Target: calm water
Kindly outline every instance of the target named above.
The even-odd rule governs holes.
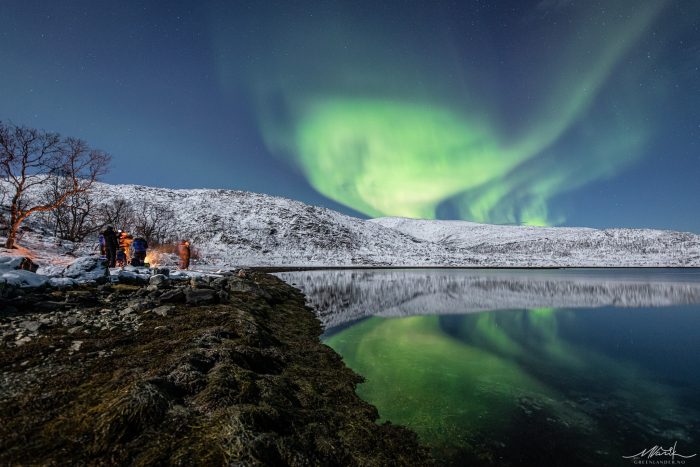
[[[633,460],[623,458],[658,445],[667,448],[675,443],[677,455],[699,454],[693,458],[674,457],[677,464],[700,465],[700,271],[664,270],[481,271],[455,270],[349,270],[282,273],[281,277],[305,291],[326,327],[325,342],[341,354],[348,365],[367,379],[357,393],[378,408],[382,419],[413,428],[444,465],[634,465]],[[670,455],[659,455],[646,462],[670,462]]]

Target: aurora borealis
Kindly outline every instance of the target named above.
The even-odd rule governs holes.
[[[116,168],[109,181],[185,187],[240,188],[290,197],[359,215],[467,219],[481,222],[547,225],[636,226],[700,230],[696,215],[700,169],[700,32],[700,3],[689,1],[600,1],[546,0],[491,2],[223,2],[154,2],[146,6],[118,5],[104,1],[38,2],[31,6],[17,0],[0,4],[3,65],[0,82],[7,94],[0,105],[0,117],[82,137],[115,155]]]
[[[592,27],[574,24],[559,44],[546,46],[535,39],[530,47],[542,52],[532,57],[540,68],[550,70],[540,80],[519,85],[508,79],[484,93],[482,82],[470,79],[484,67],[490,77],[533,67],[532,63],[500,65],[481,61],[471,64],[463,58],[444,56],[443,50],[450,49],[456,38],[431,39],[439,55],[428,60],[420,56],[406,57],[409,65],[397,61],[392,52],[378,51],[369,55],[332,56],[348,38],[343,34],[330,39],[336,46],[328,48],[326,30],[295,40],[296,25],[288,32],[283,24],[274,26],[279,37],[289,34],[289,54],[270,66],[286,69],[286,56],[296,57],[311,49],[314,59],[300,81],[266,82],[264,77],[278,74],[265,70],[254,82],[260,105],[261,130],[271,152],[291,159],[320,193],[370,216],[385,215],[434,218],[441,203],[453,203],[462,218],[486,222],[544,224],[554,221],[547,208],[550,198],[590,181],[612,175],[637,155],[649,129],[635,116],[626,114],[624,123],[617,122],[622,114],[645,112],[638,95],[623,104],[626,108],[608,116],[599,112],[591,130],[597,137],[588,141],[572,136],[584,151],[556,149],[557,142],[570,132],[575,134],[577,122],[587,113],[615,67],[663,8],[662,2],[646,2],[623,17],[613,11],[610,24],[594,21]],[[497,112],[498,106],[511,106],[502,96],[515,91],[533,96],[515,121]],[[408,37],[384,37],[382,23],[370,23],[364,42],[398,45]],[[430,37],[436,22],[428,22],[425,31],[418,25],[419,36]],[[463,80],[445,79],[444,71],[462,74]],[[614,85],[628,88],[634,72]],[[525,41],[537,26],[535,19],[525,29]],[[322,79],[305,79],[313,75],[315,69]],[[271,109],[264,105],[272,100],[276,105]],[[590,11],[580,16],[590,21]],[[327,44],[317,50],[315,43]],[[293,68],[305,67],[295,61]],[[285,110],[280,117],[280,101]]]

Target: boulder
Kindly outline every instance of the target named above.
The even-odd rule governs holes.
[[[131,271],[125,269],[118,272],[117,277],[119,282],[130,285],[144,285],[148,283],[148,277],[144,275]]]
[[[0,271],[0,283],[2,283],[18,287],[31,287],[29,288],[40,287],[46,285],[48,281],[48,277],[42,276],[26,270],[18,269],[16,270]]]
[[[63,270],[62,275],[65,278],[69,278],[73,279],[77,282],[87,282],[91,281],[102,282],[107,282],[109,275],[109,270],[105,262],[98,257],[92,256],[85,256],[77,259]]]
[[[0,259],[0,271],[19,270],[24,270],[32,272],[37,272],[38,266],[32,260],[27,257],[21,256],[2,256]]]
[[[151,276],[149,280],[149,286],[157,286],[155,287],[160,288],[167,287],[169,284],[169,280],[165,275],[161,274],[158,274]]]

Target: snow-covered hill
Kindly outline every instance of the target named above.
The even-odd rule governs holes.
[[[403,261],[403,254],[408,262],[417,262],[422,258],[428,260],[435,251],[432,245],[391,229],[327,209],[311,206],[289,199],[241,191],[200,189],[188,190],[176,190],[129,185],[98,184],[95,195],[104,203],[119,197],[131,200],[146,199],[153,203],[176,210],[178,237],[189,239],[208,263],[223,266],[260,265],[320,266],[325,265],[373,265],[394,264]]]
[[[441,248],[459,258],[471,259],[480,266],[585,266],[589,267],[642,266],[700,266],[700,236],[692,233],[647,229],[608,229],[602,230],[587,228],[493,225],[459,221],[420,220],[388,217],[368,221],[411,236]]]
[[[511,266],[519,267],[540,266],[700,266],[700,235],[668,231],[628,229],[548,228],[490,225],[459,221],[439,221],[384,218],[367,221],[284,198],[239,191],[202,189],[179,190],[129,185],[97,184],[94,195],[100,203],[109,203],[119,197],[131,200],[145,200],[175,210],[179,237],[191,240],[207,263],[219,266],[251,266],[255,265],[296,266]]]

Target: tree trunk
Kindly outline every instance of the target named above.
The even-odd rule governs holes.
[[[21,223],[21,217],[19,214],[19,195],[20,194],[16,193],[12,200],[10,208],[10,218],[8,234],[7,239],[5,243],[5,248],[10,249],[15,248],[15,243],[18,230]]]
[[[16,221],[11,224],[9,231],[7,239],[5,243],[5,248],[10,249],[14,249],[18,230],[21,223]]]

